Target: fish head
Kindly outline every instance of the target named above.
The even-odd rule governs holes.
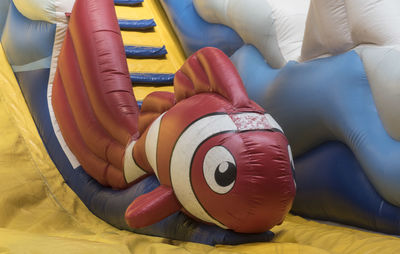
[[[186,150],[190,157],[189,172],[186,178],[181,174],[181,183],[190,186],[182,193],[176,195],[187,212],[200,220],[211,223],[243,233],[255,233],[264,232],[281,223],[291,207],[295,194],[294,167],[289,144],[279,125],[268,115],[256,114],[256,123],[258,118],[267,119],[268,124],[254,126],[254,120],[250,126],[244,127],[232,116],[220,121],[219,125],[211,123],[204,125],[197,136],[202,138],[202,142],[198,143],[194,151]],[[207,129],[218,129],[218,131],[209,131],[208,135],[201,134]],[[232,128],[224,128],[220,125],[228,125],[230,119]],[[192,135],[194,141],[197,135]]]

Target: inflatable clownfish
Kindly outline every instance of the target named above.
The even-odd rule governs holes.
[[[293,165],[290,148],[281,128],[274,119],[248,97],[239,75],[227,56],[216,48],[203,48],[190,57],[176,74],[174,81],[175,94],[164,92],[155,92],[146,97],[143,103],[139,120],[140,138],[132,141],[126,148],[124,174],[127,183],[133,182],[149,173],[155,173],[161,184],[158,188],[137,198],[127,209],[125,219],[130,226],[136,228],[153,224],[177,211],[181,210],[197,219],[239,232],[248,233],[263,232],[282,222],[290,208],[295,194],[295,183],[293,177]]]
[[[107,43],[94,46],[85,51],[80,49],[83,44],[73,44],[72,37],[91,36],[87,33],[75,34],[68,31],[60,54],[52,92],[52,103],[55,115],[64,140],[84,170],[100,184],[117,189],[123,189],[151,174],[156,174],[161,186],[136,198],[126,210],[125,217],[127,224],[134,228],[144,227],[157,222],[180,210],[196,219],[238,232],[251,233],[263,232],[282,222],[291,207],[295,193],[295,186],[290,148],[281,128],[262,108],[248,98],[240,76],[228,57],[220,50],[213,48],[203,48],[190,57],[176,74],[174,81],[175,93],[155,92],[146,97],[139,114],[132,90],[122,47],[117,47],[119,54],[103,54],[110,51]],[[120,43],[120,38],[108,35],[104,39]]]

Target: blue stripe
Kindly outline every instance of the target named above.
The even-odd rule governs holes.
[[[128,58],[143,57],[161,57],[166,55],[167,53],[165,46],[159,47],[147,47],[129,46],[125,46],[126,57],[127,56]]]
[[[207,22],[198,15],[192,0],[162,0],[161,2],[164,10],[169,18],[172,26],[187,56],[189,56],[198,50],[204,47],[216,47],[220,49],[230,56],[240,47],[244,44],[243,40],[240,37],[233,29],[221,24],[212,24]],[[244,4],[247,1],[243,1]]]
[[[376,190],[369,180],[359,162],[349,147],[340,142],[335,141],[322,144],[300,156],[295,159],[295,164],[297,175],[296,179],[298,188],[292,210],[293,213],[307,217],[319,219],[335,221],[341,223],[348,224],[390,234],[399,234],[400,230],[400,208],[393,205],[384,200]]]
[[[143,83],[153,85],[161,85],[172,84],[174,79],[174,74],[168,74],[148,73],[131,73],[130,76],[132,82],[135,83]]]
[[[143,0],[114,0],[114,4],[117,5],[127,5],[127,6],[140,4],[141,2],[142,4]]]
[[[141,30],[150,29],[156,26],[154,19],[145,19],[141,20],[118,20],[119,25],[121,30]]]

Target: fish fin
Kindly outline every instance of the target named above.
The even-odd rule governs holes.
[[[171,187],[161,185],[152,191],[148,193],[142,195],[137,198],[130,204],[125,213],[125,219],[128,225],[133,228],[140,228],[148,226],[158,222],[167,217],[180,210],[182,206],[177,199]]]
[[[222,96],[230,102],[235,108],[247,108],[255,106],[248,97],[247,93],[237,70],[227,55],[217,48],[207,47],[198,51],[188,58],[182,67],[176,72],[174,82],[175,97],[177,102],[190,97],[198,93],[216,93]]]
[[[84,171],[102,185],[117,189],[128,188],[123,173],[125,148],[130,139],[138,136],[137,122],[139,113],[139,109],[133,93],[128,67],[126,63],[125,52],[120,33],[118,22],[115,18],[114,2],[108,1],[91,1],[99,8],[91,8],[87,1],[77,1],[74,11],[69,20],[69,26],[64,37],[61,49],[59,53],[53,80],[49,80],[53,85],[53,89],[49,91],[51,95],[51,106],[63,137],[61,143],[62,147],[68,147],[72,154],[65,152],[73,169],[81,165]],[[103,14],[111,18],[105,23],[108,29],[98,29],[100,22],[89,22],[82,26],[82,20],[92,20]],[[84,43],[74,44],[75,39]],[[91,40],[93,35],[99,40]]]
[[[160,115],[175,105],[175,99],[174,94],[170,92],[157,91],[151,93],[144,98],[139,117],[138,129],[140,134],[143,134],[147,127]]]

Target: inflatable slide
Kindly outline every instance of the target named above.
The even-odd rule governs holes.
[[[285,96],[289,96],[293,88],[285,90],[291,83],[278,75],[286,60],[297,55],[268,49],[273,58],[280,54],[284,56],[270,69],[266,68],[262,49],[243,44],[253,43],[226,19],[217,20],[219,7],[205,1],[115,1],[116,8],[112,1],[15,1],[3,1],[0,6],[0,24],[2,28],[1,77],[0,103],[3,109],[0,118],[3,140],[1,144],[1,176],[0,249],[6,252],[126,253],[207,252],[258,253],[271,252],[294,253],[391,253],[399,251],[400,243],[396,237],[338,225],[328,225],[289,214],[282,223],[263,233],[242,233],[203,223],[191,218],[197,212],[191,212],[191,217],[180,211],[155,224],[140,228],[130,227],[125,220],[125,211],[134,199],[156,188],[162,180],[158,175],[141,178],[122,190],[105,186],[112,185],[113,176],[105,178],[111,182],[102,182],[102,177],[83,169],[81,165],[88,157],[81,158],[72,145],[65,126],[66,111],[60,111],[60,76],[66,92],[79,80],[73,75],[61,76],[72,72],[74,61],[80,61],[81,56],[93,54],[93,47],[84,40],[89,35],[81,32],[93,29],[109,35],[107,39],[97,38],[97,42],[105,46],[102,58],[115,75],[121,69],[134,89],[125,90],[136,97],[137,105],[121,104],[121,108],[131,109],[142,107],[141,112],[155,113],[147,110],[149,105],[160,105],[161,99],[148,94],[157,90],[156,95],[171,91],[175,72],[192,73],[194,66],[184,63],[187,57],[204,47],[217,47],[225,52],[236,66],[246,87],[249,97],[257,102],[283,126],[283,131],[294,148],[296,170],[297,196],[293,208],[293,212],[311,217],[323,218],[395,234],[393,227],[369,226],[361,220],[351,220],[345,212],[356,207],[362,214],[370,210],[359,206],[346,191],[343,196],[336,196],[338,202],[327,202],[329,214],[310,214],[306,208],[319,207],[321,200],[330,201],[324,196],[306,195],[315,184],[306,180],[320,181],[314,169],[326,172],[323,176],[344,183],[339,170],[355,171],[364,168],[346,147],[346,141],[327,143],[326,157],[321,158],[320,152],[311,151],[302,156],[301,145],[295,140],[297,130],[303,136],[302,128],[295,129],[300,120],[303,102],[298,102],[288,116]],[[397,212],[381,201],[381,210],[393,215],[369,215],[374,219],[388,220],[385,225],[396,225]],[[345,57],[338,60],[325,60],[330,63],[325,67],[318,59],[314,65],[331,70],[336,66],[341,74],[349,60]],[[224,59],[224,68],[229,77],[238,76],[227,57],[218,53],[218,58],[210,60],[210,64]],[[283,136],[279,124],[266,118],[257,124],[266,128],[275,127],[268,132]],[[350,174],[352,186],[370,188],[368,179],[360,180]],[[298,19],[305,21],[308,5],[304,2],[295,10],[303,10],[303,16],[296,12],[296,24],[301,25]],[[241,91],[236,89],[231,97],[228,90],[222,93],[237,106]],[[286,146],[283,158],[291,180],[290,153]],[[80,70],[80,74],[99,71],[89,61],[85,69]],[[115,79],[107,79],[111,90],[122,91]],[[107,54],[107,48],[119,54],[117,59],[124,59],[125,63],[114,61],[116,56]],[[287,33],[297,36],[304,31],[297,27]],[[360,189],[367,198],[381,196]],[[311,62],[298,58],[299,62],[312,65],[303,68],[315,69]],[[203,57],[204,49],[188,60]],[[83,105],[78,103],[77,110],[87,112]],[[318,80],[313,83],[317,86],[329,83]],[[251,112],[265,110],[252,105]],[[179,81],[178,73],[174,82],[185,84],[186,79]],[[321,138],[316,130],[311,129],[316,139]],[[120,46],[111,44],[113,40],[121,40]],[[124,125],[122,119],[120,126],[111,127],[116,131]],[[92,135],[96,128],[92,126],[87,135]],[[72,41],[72,50],[68,50],[68,40]],[[337,206],[341,201],[351,207]],[[303,86],[306,91],[313,91],[311,87]],[[182,90],[182,97],[191,90]],[[214,85],[216,91],[225,91]],[[295,82],[302,80],[294,75]],[[204,90],[193,81],[196,88]],[[332,186],[321,181],[320,185]],[[271,8],[283,8],[284,4]],[[296,103],[292,96],[288,101]],[[307,137],[307,141],[319,142]],[[251,121],[259,120],[252,115]],[[215,191],[225,191],[219,187]],[[96,80],[99,76],[90,77]]]

